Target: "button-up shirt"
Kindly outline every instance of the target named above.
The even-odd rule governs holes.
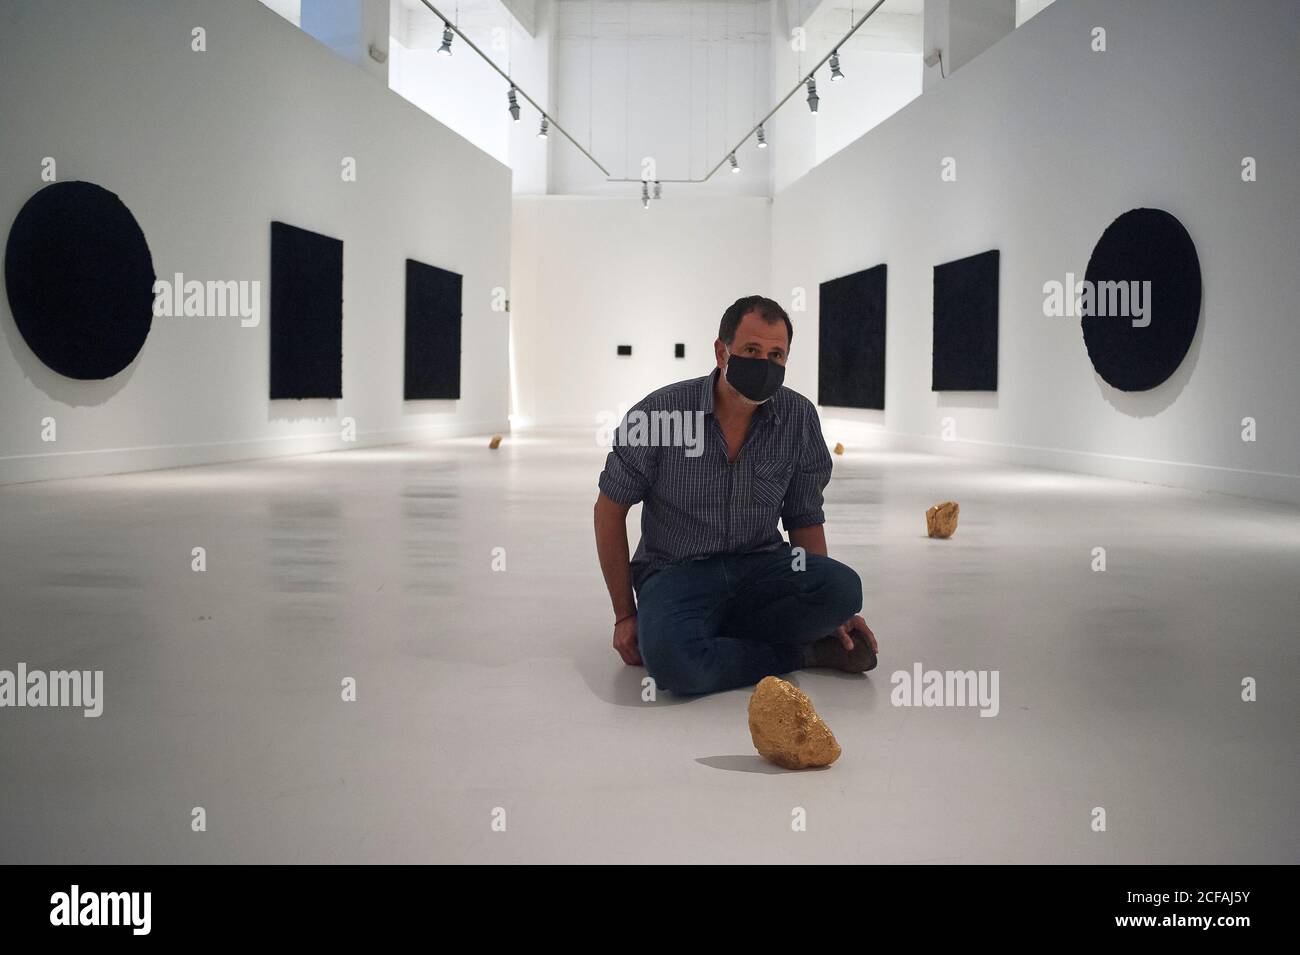
[[[823,438],[815,406],[806,398],[784,386],[757,408],[736,460],[729,462],[726,438],[714,414],[714,386],[719,369],[710,375],[672,384],[654,392],[630,409],[615,433],[598,489],[613,501],[628,505],[643,502],[640,541],[630,565],[637,590],[652,573],[670,564],[722,554],[773,550],[785,542],[777,526],[779,518],[786,531],[824,523],[823,492],[832,472],[832,460]]]

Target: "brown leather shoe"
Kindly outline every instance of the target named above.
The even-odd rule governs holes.
[[[846,650],[836,634],[824,637],[807,646],[805,650],[805,668],[812,667],[832,668],[847,672],[869,672],[877,666],[877,658],[864,637],[857,633],[853,633],[852,637],[854,645],[853,650]]]

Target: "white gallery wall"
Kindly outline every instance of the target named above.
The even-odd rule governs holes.
[[[772,105],[770,63],[772,0],[630,0],[626,2],[558,0],[555,95],[557,119],[607,168],[610,177],[639,180],[643,175],[643,159],[653,159],[653,179],[702,179]],[[636,197],[638,183],[611,183],[581,152],[558,142],[552,156],[551,193]],[[741,159],[746,174],[731,175],[726,165],[706,183],[691,185],[688,195],[770,195],[769,158],[751,146]]]
[[[257,1],[140,3],[127,0],[19,1],[0,10],[1,220],[6,231],[26,200],[42,187],[43,162],[53,158],[58,181],[87,180],[118,194],[141,225],[160,279],[182,273],[186,280],[260,282],[260,325],[244,328],[239,317],[156,318],[141,352],[127,369],[107,381],[75,381],[43,366],[20,337],[4,295],[0,299],[0,483],[327,449],[499,430],[507,424],[508,317],[492,308],[493,290],[509,287],[511,172]],[[344,241],[343,396],[341,400],[269,401],[269,238],[272,219],[323,233]],[[404,261],[409,257],[464,274],[461,399],[456,401],[403,402]],[[341,440],[341,419],[355,419],[356,443]],[[46,418],[55,419],[57,441],[42,441]],[[355,158],[356,181],[343,180],[344,158]],[[206,52],[192,50],[194,29],[205,30]]]
[[[440,55],[444,22],[417,0],[392,0],[389,24],[387,74],[389,87],[456,132],[511,168],[515,193],[541,194],[547,192],[548,158],[554,148],[572,148],[556,133],[545,139],[538,139],[540,113],[519,94],[520,121],[512,122],[508,109],[509,84],[460,37],[453,39],[451,56]],[[435,4],[468,37],[544,109],[554,111],[550,93],[557,0],[543,0],[530,4],[527,27],[516,16],[520,4],[507,5],[500,0],[444,0]]]
[[[769,276],[770,200],[760,197],[680,196],[653,201],[645,211],[636,198],[568,197],[516,197],[513,229],[511,323],[516,388],[513,397],[516,425],[595,427],[600,412],[614,413],[666,384],[708,373],[714,365],[712,346],[723,311],[740,296],[765,293]],[[620,343],[633,346],[632,357],[617,357]],[[685,344],[685,359],[674,359],[674,344]],[[806,342],[796,335],[795,352]]]
[[[815,76],[820,108],[815,115],[808,109],[806,87],[801,87],[767,124],[775,191],[781,190],[919,96],[922,90],[924,15],[927,0],[888,0],[860,26],[847,43],[841,40],[873,5],[859,0],[824,0],[816,5],[779,4],[771,48],[774,80],[762,115],[803,80],[809,71],[834,50],[838,50],[843,80],[832,81],[829,63],[820,67]],[[741,155],[753,153],[754,145],[748,144]],[[808,14],[801,22],[796,19],[806,9]]]
[[[1295,60],[1300,19],[1291,0],[1223,4],[1212,0],[1068,0],[1057,2],[776,196],[772,212],[772,290],[786,302],[796,287],[808,290],[808,313],[792,316],[804,339],[815,339],[819,283],[882,263],[888,264],[886,406],[884,413],[824,408],[823,418],[862,427],[895,446],[992,458],[1300,502],[1300,378],[1293,369],[1300,346],[1299,298],[1300,198],[1293,176],[1300,143],[1294,112],[1300,89]],[[1172,378],[1147,393],[1121,393],[1100,380],[1089,363],[1078,319],[1044,316],[1044,283],[1083,276],[1094,244],[1114,218],[1134,207],[1163,208],[1179,218],[1196,244],[1203,275],[1203,313],[1190,351]],[[999,388],[995,394],[931,392],[932,266],[989,249],[1001,250]],[[794,347],[787,383],[811,396],[817,393],[817,350]],[[1258,182],[1243,182],[1243,157],[1257,160]],[[1257,441],[1242,441],[1244,417],[1257,422]],[[956,181],[940,181],[945,157],[955,160]],[[1105,28],[1106,52],[1092,50],[1094,28]],[[944,419],[951,418],[953,441],[943,441]]]

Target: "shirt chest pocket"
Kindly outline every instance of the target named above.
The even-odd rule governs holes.
[[[752,476],[751,497],[754,504],[769,507],[779,508],[784,501],[794,470],[793,463],[787,460],[765,459],[755,463]]]

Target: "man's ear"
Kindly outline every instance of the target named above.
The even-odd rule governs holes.
[[[714,344],[715,348],[715,358],[717,367],[721,368],[725,367],[726,361],[726,346],[720,339],[716,339]]]

